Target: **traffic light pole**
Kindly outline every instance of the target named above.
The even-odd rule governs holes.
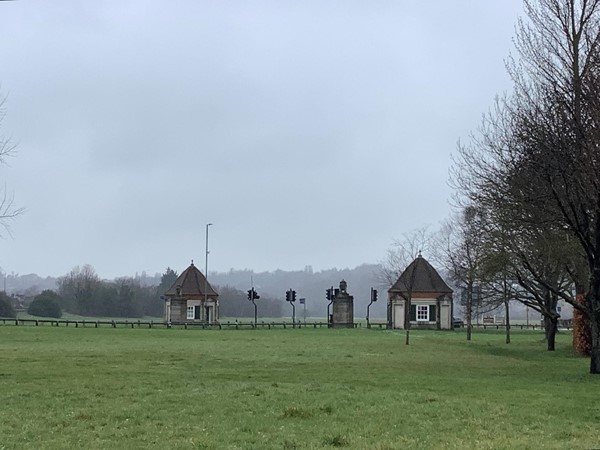
[[[377,301],[378,295],[378,291],[375,289],[371,287],[370,303],[368,304],[367,309],[367,318],[366,316],[367,324],[367,328],[370,328],[370,308],[371,304]]]
[[[286,301],[290,303],[293,309],[292,318],[293,326],[295,329],[295,307],[294,303],[296,300],[296,291],[290,288],[286,293]]]
[[[374,299],[373,292],[374,290],[371,286],[370,302],[367,307],[367,313],[366,318],[367,324],[367,328],[370,328],[370,307],[374,301],[373,297]]]
[[[334,290],[333,285],[331,288],[326,290],[326,299],[330,301],[327,306],[327,320],[328,328],[332,328],[332,323],[330,311],[330,308],[333,302],[334,298]]]
[[[248,291],[248,300],[250,300],[254,307],[254,321],[255,327],[256,329],[257,321],[257,306],[255,302],[255,300],[260,298],[260,297],[253,287]]]

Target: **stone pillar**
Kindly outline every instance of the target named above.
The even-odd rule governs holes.
[[[340,283],[339,291],[333,299],[332,311],[333,319],[332,328],[353,328],[354,324],[353,319],[353,297],[347,293],[347,284],[343,279]]]

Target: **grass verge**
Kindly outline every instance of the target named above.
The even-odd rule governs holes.
[[[541,333],[514,332],[512,344],[506,346],[502,332],[475,333],[473,342],[466,342],[464,333],[412,331],[411,346],[404,346],[404,334],[391,331],[306,329],[226,331],[68,328],[0,326],[0,427],[0,448],[129,448],[290,449],[344,448],[361,449],[440,448],[592,448],[600,443],[600,409],[597,402],[600,378],[588,374],[589,360],[572,355],[569,333],[559,334],[556,353],[545,352]]]

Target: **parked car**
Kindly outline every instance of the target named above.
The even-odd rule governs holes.
[[[459,318],[454,317],[453,320],[453,327],[456,328],[461,328],[465,325],[463,320]]]

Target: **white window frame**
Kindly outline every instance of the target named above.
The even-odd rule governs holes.
[[[193,306],[187,306],[187,313],[186,317],[189,321],[191,319],[192,321],[195,317],[195,307]]]
[[[429,322],[429,317],[430,305],[416,305],[416,318],[417,322]]]

